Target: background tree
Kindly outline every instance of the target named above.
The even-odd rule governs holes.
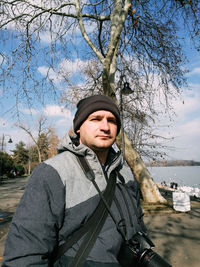
[[[24,142],[20,141],[19,143],[15,145],[15,149],[13,151],[12,149],[13,155],[13,157],[15,164],[20,164],[24,165],[27,164],[29,156],[28,155],[28,149],[25,148],[25,146],[26,146]]]
[[[47,141],[48,129],[46,126],[46,118],[42,116],[41,115],[38,119],[37,126],[37,132],[36,136],[34,135],[33,130],[34,129],[31,129],[27,126],[20,124],[18,124],[18,127],[25,131],[31,138],[37,150],[38,157],[38,161],[39,163],[46,159],[47,159],[48,142]]]
[[[41,133],[42,134],[38,135],[37,144],[38,145],[41,157],[41,161],[39,162],[46,160],[48,158],[48,154],[49,146],[48,138],[47,134],[49,133],[43,133],[45,132]]]
[[[58,143],[59,145],[60,140],[57,135],[54,128],[53,127],[49,127],[48,130],[49,130],[48,139],[48,158],[55,156],[57,153]]]
[[[24,173],[28,173],[28,169],[29,153],[28,149],[26,149],[26,144],[24,142],[20,141],[15,147],[16,147],[13,151],[12,149],[13,154],[13,158],[15,166],[15,171],[19,176],[26,174]]]
[[[199,1],[192,0],[188,1],[168,0],[156,1],[132,1],[128,0],[104,1],[97,2],[76,0],[68,1],[41,1],[39,5],[36,1],[14,0],[16,1],[2,1],[1,24],[1,40],[7,40],[9,34],[16,40],[16,46],[10,58],[2,54],[2,77],[5,88],[9,89],[12,83],[12,88],[17,84],[17,93],[18,99],[26,95],[29,105],[38,94],[40,100],[45,100],[41,95],[41,87],[43,93],[49,96],[51,90],[60,97],[61,90],[56,90],[56,80],[65,81],[68,85],[68,90],[65,99],[72,102],[86,95],[101,92],[112,97],[118,103],[123,82],[128,81],[131,85],[133,92],[128,99],[126,109],[132,119],[136,119],[139,124],[149,123],[157,114],[154,103],[156,96],[161,96],[164,111],[171,109],[170,99],[179,94],[182,86],[185,82],[184,75],[184,58],[181,48],[178,27],[184,25],[189,31],[193,40],[199,41]],[[156,186],[145,167],[143,162],[134,145],[132,136],[125,134],[126,151],[125,156],[137,179],[140,184],[144,199],[152,202],[165,200],[160,196]],[[70,78],[69,72],[65,67],[67,59],[71,59],[73,40],[76,46],[77,55],[82,54],[82,59],[90,59],[93,63],[97,61],[96,75],[86,81],[84,86],[77,87]],[[45,34],[49,37],[51,45],[45,45],[41,42]],[[79,34],[85,39],[87,47],[81,41],[81,47],[77,45]],[[40,69],[41,62],[46,64],[46,69]],[[47,75],[39,77],[37,70]],[[118,142],[119,147],[121,139],[119,135]],[[9,74],[10,80],[5,79]],[[87,48],[91,49],[92,55]],[[22,75],[17,75],[21,71]]]
[[[31,127],[20,124],[18,124],[18,127],[24,130],[31,138],[34,144],[29,149],[29,157],[34,164],[31,165],[35,165],[57,154],[57,149],[59,141],[60,141],[53,127],[47,125],[47,120],[44,116],[40,116],[37,121],[37,128],[35,131],[34,127]]]
[[[29,174],[30,174],[34,168],[38,165],[39,161],[38,158],[38,154],[37,147],[35,145],[31,145],[30,147],[29,145],[29,167],[28,165],[29,172],[28,170]]]
[[[5,174],[8,177],[12,176],[11,175],[11,171],[15,170],[14,169],[14,162],[12,158],[8,153],[0,151],[0,178],[4,176]]]

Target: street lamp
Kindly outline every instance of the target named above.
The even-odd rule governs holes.
[[[4,143],[5,137],[9,136],[7,137],[9,137],[8,143],[13,143],[12,139],[11,139],[10,135],[4,135],[3,133],[2,137],[1,148],[2,153],[4,150]]]
[[[122,150],[122,158],[124,162],[125,156],[125,150],[124,133],[123,116],[123,99],[122,95],[128,95],[132,93],[133,93],[133,91],[130,87],[128,82],[126,82],[125,81],[124,86],[120,91],[120,107],[121,123],[121,134]]]

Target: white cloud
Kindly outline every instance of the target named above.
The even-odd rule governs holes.
[[[43,110],[44,114],[47,116],[58,116],[68,118],[72,118],[72,116],[71,111],[67,109],[63,106],[53,105],[47,105]]]
[[[179,120],[181,120],[181,121],[187,118],[192,113],[199,110],[200,112],[200,98],[196,97],[189,96],[185,96],[184,98],[184,102],[180,100],[175,102],[174,103],[174,110]]]
[[[33,17],[39,13],[38,9],[29,4],[34,4],[34,6],[42,7],[44,9],[49,10],[49,8],[53,8],[58,7],[58,3],[55,1],[30,0],[25,3],[20,1],[16,4],[15,8],[11,8],[11,4],[10,6],[8,2],[4,7],[6,11],[4,16],[2,17],[2,21],[7,21],[7,14],[13,18],[23,15],[22,23],[20,25],[20,21],[12,20],[6,25],[6,30],[16,30],[16,32],[22,32],[26,31],[26,27],[24,27],[24,21],[28,22],[30,19],[29,15]],[[35,34],[36,37],[40,36],[39,37],[42,42],[48,44],[52,41],[55,41],[57,38],[57,34],[59,31],[62,36],[66,30],[66,23],[69,25],[72,24],[74,19],[70,18],[65,18],[69,22],[67,23],[66,20],[63,24],[63,17],[55,16],[51,16],[48,12],[42,14],[36,18],[35,18],[33,22],[29,24],[29,31]],[[67,5],[58,11],[68,14],[66,13],[76,13],[76,10],[72,2],[72,5]],[[76,37],[80,35],[79,27],[76,29],[72,26],[65,35],[67,39],[67,37],[72,35]],[[90,26],[86,25],[86,28],[88,32],[92,31],[95,27]],[[49,15],[51,18],[51,23],[53,26],[50,31],[50,27]],[[41,28],[37,25],[41,25],[41,21],[43,25],[43,29],[39,29]],[[37,28],[40,31],[36,31]]]
[[[162,128],[158,128],[158,133],[162,136],[167,137],[165,138],[170,138],[174,137],[174,139],[169,141],[164,144],[168,145],[171,149],[166,151],[170,159],[179,159],[196,160],[200,161],[200,151],[199,147],[200,133],[200,93],[199,86],[193,86],[193,90],[188,91],[184,91],[182,96],[182,100],[178,99],[173,101],[173,105],[176,116],[174,117],[174,121],[170,121],[163,117],[160,117],[159,125],[171,125],[168,127]]]
[[[36,109],[32,108],[29,109],[23,108],[19,110],[21,110],[21,112],[25,113],[23,114],[32,115],[37,115],[38,113],[38,111]]]
[[[193,136],[199,136],[200,139],[200,117],[197,118],[189,121],[176,126],[176,124],[174,130],[173,129],[173,134],[176,136],[184,136],[190,138],[191,140]]]
[[[174,141],[170,142],[170,146],[174,146],[174,150],[172,154],[173,158],[180,159],[196,160],[200,160],[200,151],[199,147],[200,133],[200,94],[199,90],[194,90],[191,92],[186,92],[184,95],[184,104],[179,103],[175,106],[175,110],[177,114],[173,127],[170,130],[170,136],[174,136]]]
[[[40,39],[43,43],[47,43],[48,44],[52,42],[52,40],[55,40],[56,38],[56,34],[52,33],[49,31],[43,31],[39,33]]]
[[[189,86],[193,91],[198,92],[200,91],[200,83],[198,84],[199,83],[193,84],[195,83],[190,83]]]
[[[38,68],[38,70],[43,76],[47,76],[49,79],[50,80],[55,83],[59,83],[63,80],[63,76],[60,75],[59,72],[60,71],[54,70],[51,68],[49,68],[45,66],[42,66]]]
[[[49,68],[45,66],[40,66],[38,69],[41,75],[46,76],[53,82],[58,84],[58,83],[62,82],[64,78],[69,78],[73,75],[80,71],[81,71],[82,68],[88,65],[88,61],[83,61],[79,59],[77,59],[74,61],[69,60],[67,59],[63,59],[59,64],[57,68],[55,69]]]
[[[69,130],[70,129],[72,128],[72,118],[64,118],[66,119],[61,119],[56,122],[56,128],[59,132],[59,136],[62,137],[65,135],[66,135],[66,134]]]
[[[62,69],[66,72],[74,74],[74,73],[78,72],[84,67],[88,65],[88,61],[83,61],[79,59],[77,59],[73,61],[65,59],[63,59],[60,63],[59,65],[59,69]]]
[[[196,74],[200,74],[200,67],[197,67],[193,69],[189,74],[191,75]]]
[[[193,122],[183,125],[179,127],[175,128],[173,132],[175,137],[174,140],[169,143],[170,147],[174,147],[173,148],[172,152],[168,152],[169,157],[176,159],[191,160],[195,160],[200,161],[200,156],[199,143],[200,135],[199,131],[196,127],[200,128],[200,123],[198,120],[197,122]]]
[[[179,97],[176,99],[172,100],[171,104],[175,113],[175,115],[173,118],[174,122],[179,125],[184,123],[188,121],[188,120],[192,120],[197,117],[200,117],[200,92],[199,87],[194,87],[193,85],[193,90],[188,90],[184,91],[180,99]],[[166,120],[166,117],[160,117],[162,123],[166,125],[167,123],[170,124],[169,120]],[[159,106],[159,102],[158,105],[156,104],[154,105],[158,106]]]

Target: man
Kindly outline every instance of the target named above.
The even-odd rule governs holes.
[[[120,224],[123,220],[123,226],[124,234],[128,240],[144,226],[142,220],[140,223],[141,210],[139,202],[139,193],[137,183],[129,167],[127,166],[122,166],[122,159],[120,153],[115,152],[112,146],[121,127],[120,114],[118,109],[110,97],[102,95],[96,95],[84,99],[79,102],[77,106],[77,111],[74,118],[74,131],[77,136],[76,140],[69,136],[64,138],[60,152],[58,155],[38,165],[33,172],[26,187],[24,194],[19,204],[11,225],[6,242],[4,256],[3,267],[8,266],[49,266],[51,261],[51,256],[58,246],[64,243],[66,239],[75,231],[84,225],[93,213],[99,202],[100,198],[98,193],[92,182],[87,179],[77,159],[77,155],[85,157],[94,173],[96,182],[100,191],[104,191],[111,173],[115,171],[117,178],[117,185],[115,189],[115,196],[111,208],[116,220]],[[115,223],[109,214],[83,266],[103,267],[101,266],[111,267],[120,266],[117,257],[123,239]],[[56,261],[55,266],[70,266],[69,263],[75,256],[85,237],[82,237]]]

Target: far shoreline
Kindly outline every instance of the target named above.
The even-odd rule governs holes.
[[[187,167],[191,166],[195,167],[193,166],[200,166],[200,162],[199,161],[187,160],[160,160],[162,161],[157,161],[145,162],[146,167],[183,167],[187,166]]]

